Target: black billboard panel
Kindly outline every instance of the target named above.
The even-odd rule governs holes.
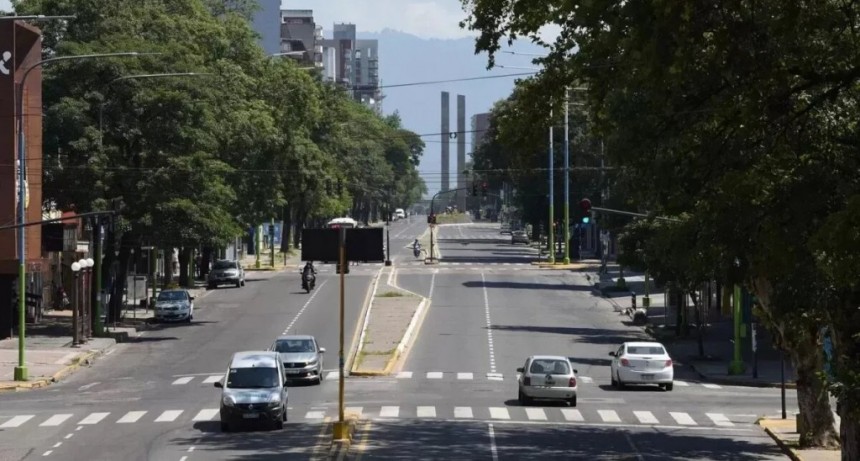
[[[346,229],[346,260],[353,262],[381,262],[385,260],[383,245],[383,228],[362,228],[360,229]],[[302,229],[302,236],[301,261],[337,262],[339,258],[339,229]]]
[[[45,224],[42,224],[41,239],[42,237],[42,248],[44,252],[62,252],[64,249],[64,225],[61,223],[49,223]]]

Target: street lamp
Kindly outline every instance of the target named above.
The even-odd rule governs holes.
[[[19,261],[18,273],[19,293],[19,363],[14,370],[14,381],[28,381],[28,370],[25,364],[25,320],[26,306],[25,302],[26,284],[25,280],[26,268],[25,232],[23,228],[26,221],[25,213],[26,209],[25,203],[27,191],[26,176],[26,155],[24,134],[23,109],[24,90],[26,86],[26,79],[31,71],[45,64],[62,61],[73,60],[83,60],[114,57],[136,57],[146,55],[152,55],[161,53],[122,52],[118,53],[90,54],[63,56],[44,59],[35,63],[24,71],[18,87],[17,101],[18,147],[18,174],[19,178],[18,191],[19,198],[18,203],[18,223],[22,228],[17,234],[18,257]]]
[[[79,307],[79,273],[81,269],[81,263],[76,261],[70,265],[74,275],[73,294],[73,313],[72,317],[73,335],[73,346],[77,346],[80,340],[79,337],[78,319]]]
[[[85,261],[87,265],[87,281],[86,279],[87,287],[85,291],[87,294],[86,301],[86,311],[84,328],[87,333],[86,337],[87,341],[93,337],[92,316],[93,312],[91,287],[92,287],[91,281],[92,277],[93,269],[95,262],[92,258],[87,258]]]

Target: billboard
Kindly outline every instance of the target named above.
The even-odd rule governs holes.
[[[383,244],[383,228],[358,228],[356,229],[343,229],[346,233],[346,260],[352,262],[381,262],[385,260]],[[302,236],[301,257],[302,261],[312,261],[335,262],[339,261],[339,234],[342,229],[302,229]]]

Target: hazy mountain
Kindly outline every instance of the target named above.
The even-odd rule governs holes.
[[[516,79],[523,76],[446,83],[384,88],[383,111],[387,114],[398,111],[406,128],[421,134],[433,134],[423,137],[427,146],[420,168],[431,194],[437,192],[441,183],[441,138],[438,134],[441,130],[441,91],[450,92],[450,131],[456,131],[456,95],[461,94],[466,96],[466,131],[471,131],[471,118],[474,114],[488,111],[497,100],[507,97],[511,93]],[[453,79],[529,72],[523,69],[500,69],[486,70],[487,58],[485,54],[478,55],[474,54],[474,40],[470,38],[451,40],[423,39],[413,35],[387,29],[379,33],[357,33],[358,38],[379,40],[380,72],[382,86]],[[530,56],[502,54],[497,58],[497,64],[534,68]],[[508,50],[523,53],[541,53],[543,49],[529,43],[518,43]],[[451,166],[450,180],[453,187],[456,183],[456,140],[450,140]],[[472,149],[472,133],[467,133],[467,157]]]

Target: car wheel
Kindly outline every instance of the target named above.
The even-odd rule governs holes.
[[[524,394],[522,390],[519,390],[518,395],[518,400],[520,404],[524,406],[529,404],[530,402],[528,397]]]
[[[673,389],[673,383],[669,383],[664,386],[665,391],[672,391]]]
[[[279,430],[283,429],[284,425],[284,422],[282,418],[280,418],[274,422],[274,428],[275,430]]]
[[[228,423],[221,421],[220,425],[222,433],[223,432],[229,432],[230,430]]]
[[[568,400],[570,407],[576,407],[577,405],[577,397],[575,396]]]
[[[284,406],[282,416],[282,421],[285,422],[288,420],[287,413],[287,409],[285,404]]]
[[[192,318],[194,317],[190,316],[186,318],[185,323],[191,324],[190,323],[192,322]]]
[[[241,288],[242,285],[240,281],[237,281],[235,285],[237,289],[238,288]]]
[[[614,387],[618,387],[618,383],[616,379],[615,378],[614,374],[611,374],[611,386]]]
[[[241,282],[241,286],[243,287],[245,286],[245,282],[243,279]]]

